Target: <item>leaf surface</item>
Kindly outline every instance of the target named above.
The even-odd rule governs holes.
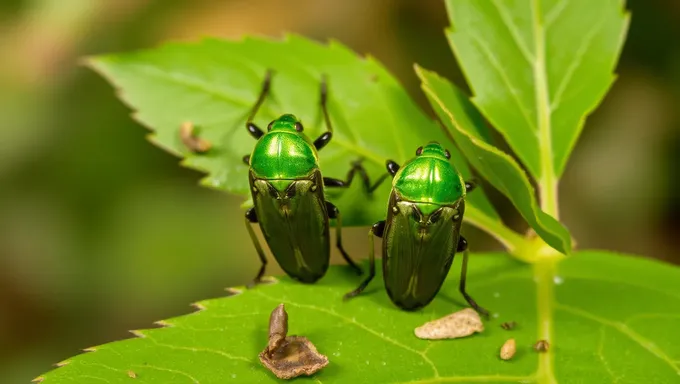
[[[266,346],[269,314],[278,303],[285,303],[289,316],[290,334],[306,335],[330,361],[330,365],[313,377],[299,381],[322,383],[496,383],[511,382],[534,383],[605,383],[617,381],[624,383],[676,383],[680,372],[680,280],[680,269],[654,261],[596,251],[583,251],[559,264],[539,264],[532,266],[518,262],[502,254],[471,255],[467,292],[495,314],[483,333],[457,340],[431,341],[416,339],[413,329],[425,322],[461,309],[463,300],[457,289],[460,260],[456,261],[441,292],[431,305],[417,312],[401,312],[389,302],[379,274],[363,295],[347,302],[341,300],[342,294],[354,288],[359,281],[346,267],[333,266],[326,277],[315,285],[302,285],[285,277],[270,285],[263,285],[232,296],[198,302],[199,311],[162,322],[165,327],[137,332],[141,337],[98,346],[91,352],[68,359],[58,368],[40,377],[43,383],[272,383],[278,380],[259,363],[257,354]],[[501,345],[510,337],[517,340],[517,353],[511,361],[501,361],[498,356]],[[531,347],[536,341],[544,338],[550,341],[549,353],[537,354]],[[515,320],[519,326],[511,331],[502,330],[500,323]]]
[[[570,153],[582,129],[586,115],[592,112],[602,99],[614,80],[613,72],[625,39],[629,20],[622,0],[490,0],[486,1],[446,0],[451,26],[447,36],[474,95],[473,101],[483,114],[501,133],[535,179],[539,181],[558,179],[562,173]]]
[[[443,142],[453,152],[455,164],[464,177],[470,177],[469,169],[453,145],[436,124],[417,107],[394,77],[373,58],[362,58],[335,41],[326,46],[293,34],[281,41],[252,38],[236,41],[209,39],[193,44],[179,43],[167,44],[157,49],[92,58],[89,64],[115,85],[122,100],[135,110],[135,118],[153,131],[150,140],[173,154],[184,158],[182,165],[208,173],[202,182],[206,186],[246,196],[248,192],[248,168],[241,159],[252,151],[256,141],[245,131],[247,117],[257,98],[267,69],[274,69],[271,92],[254,120],[264,130],[270,121],[285,113],[292,113],[302,120],[307,135],[313,140],[325,131],[320,104],[320,84],[323,74],[328,76],[329,99],[328,106],[335,137],[319,154],[323,176],[345,179],[351,162],[361,158],[373,181],[385,173],[385,160],[390,159],[402,163],[414,156],[416,148],[432,140]],[[366,196],[357,178],[349,190],[328,190],[329,198],[341,209],[344,225],[369,225],[384,218],[390,183],[386,182],[370,197]],[[195,154],[185,148],[179,137],[179,127],[186,120],[200,127],[199,136],[213,144],[213,148],[205,154]],[[476,212],[495,219],[498,215],[480,190],[470,195],[470,205],[477,208]]]
[[[482,133],[485,126],[483,118],[464,93],[445,79],[433,72],[416,67],[416,72],[421,80],[423,89],[435,111],[444,125],[472,166],[487,180],[510,200],[527,222],[542,239],[551,246],[561,252],[567,254],[571,251],[571,242],[570,233],[560,222],[540,209],[536,201],[535,192],[525,172],[513,158],[491,145]]]

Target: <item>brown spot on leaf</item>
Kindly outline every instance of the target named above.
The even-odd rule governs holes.
[[[195,136],[195,131],[193,123],[189,122],[184,122],[180,127],[179,134],[182,141],[185,146],[191,151],[197,153],[203,153],[208,151],[213,145],[208,141]]]
[[[131,370],[127,371],[128,378],[129,377],[135,379],[137,376],[135,372]]]
[[[510,330],[514,329],[517,325],[518,324],[514,321],[509,321],[511,322],[505,322],[501,324],[501,327],[506,330]]]
[[[540,340],[536,342],[534,346],[534,350],[538,352],[547,352],[549,349],[550,345],[548,341],[546,340]]]

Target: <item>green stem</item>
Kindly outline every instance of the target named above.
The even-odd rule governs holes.
[[[553,167],[554,159],[552,144],[551,109],[547,78],[545,50],[544,29],[541,18],[540,5],[538,0],[533,0],[532,5],[533,16],[535,56],[535,60],[533,69],[536,98],[536,106],[538,114],[538,137],[540,146],[541,176],[538,181],[539,185],[541,208],[547,213],[558,219],[559,215],[557,194],[558,180]]]
[[[526,239],[506,226],[498,219],[490,217],[477,208],[470,206],[466,206],[465,218],[466,222],[484,231],[492,236],[502,244],[510,254],[516,254],[517,250],[526,248]],[[521,255],[516,255],[517,257],[521,259]]]
[[[549,260],[542,260],[534,264],[533,269],[534,280],[536,285],[537,301],[538,336],[539,340],[546,340],[549,344],[553,344],[554,284],[554,280],[556,269],[556,264],[555,260],[547,259]],[[538,354],[539,361],[537,375],[537,383],[544,383],[553,384],[557,383],[554,372],[554,348],[549,347],[547,351]]]

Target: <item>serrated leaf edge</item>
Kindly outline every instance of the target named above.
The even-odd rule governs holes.
[[[211,300],[228,298],[239,295],[252,288],[245,286],[225,287],[226,296],[191,303],[189,306],[195,309],[194,311],[180,316],[188,316],[202,312],[208,309],[206,302]],[[52,365],[57,369],[65,366],[71,363],[72,359],[76,358],[83,354],[79,354],[68,358]],[[168,320],[159,320],[152,323],[160,328],[171,328],[175,326]],[[270,276],[264,276],[262,279],[262,284],[267,285],[277,284],[279,281],[276,277]],[[135,330],[128,331],[137,338],[144,338],[147,336],[143,333],[154,328],[147,328],[149,329]],[[30,381],[34,383],[41,383],[46,379],[45,375],[49,374],[51,371],[43,374]],[[81,350],[86,353],[93,353],[98,351],[98,346],[92,346]],[[105,344],[109,344],[115,342],[125,341],[131,338],[126,339],[116,340]]]

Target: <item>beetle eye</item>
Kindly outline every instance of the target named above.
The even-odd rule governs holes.
[[[285,194],[287,198],[290,198],[295,196],[296,194],[296,182],[292,182],[286,189]]]
[[[434,223],[439,220],[440,217],[442,213],[442,209],[441,208],[437,210],[430,216],[429,221],[432,223]]]
[[[274,186],[268,183],[267,185],[268,187],[268,191],[271,197],[276,198],[278,199],[279,195],[278,191],[274,187]]]
[[[423,148],[421,145],[418,149],[417,147],[416,154],[416,156],[420,156],[422,153]]]
[[[271,131],[274,121],[272,121],[268,124],[267,129],[269,131]]]
[[[301,132],[303,131],[303,126],[300,122],[296,122],[295,125],[295,127],[296,131]]]
[[[445,150],[445,157],[448,159],[452,158],[451,157],[451,155],[449,151],[447,150]]]
[[[421,222],[422,218],[422,216],[418,208],[414,206],[412,209],[411,214],[413,219],[417,222]]]

